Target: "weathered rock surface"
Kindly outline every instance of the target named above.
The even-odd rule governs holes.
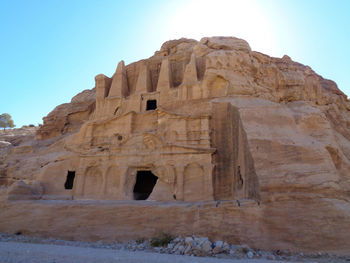
[[[346,229],[350,222],[348,214],[350,206],[348,202],[335,199],[319,198],[316,203],[314,198],[310,198],[306,195],[298,196],[293,200],[282,200],[258,204],[253,202],[238,205],[236,201],[223,201],[218,205],[214,202],[197,203],[134,201],[51,201],[47,200],[29,201],[10,201],[1,204],[0,225],[1,231],[13,234],[20,232],[25,235],[60,238],[68,240],[101,241],[126,241],[157,236],[162,233],[168,233],[175,235],[188,236],[194,234],[208,237],[212,240],[223,240],[229,243],[238,244],[249,244],[251,248],[273,251],[277,250],[299,252],[326,252],[349,255],[349,233]],[[187,244],[181,244],[185,249]]]
[[[27,184],[22,181],[16,181],[7,189],[8,200],[24,200],[29,199],[27,200],[36,199],[40,199],[42,195],[43,191],[43,188],[39,182],[34,182],[30,184]]]
[[[85,90],[73,97],[70,103],[62,104],[58,106],[51,112],[47,116],[42,119],[44,123],[37,132],[36,136],[39,140],[51,138],[77,130],[83,122],[87,120],[94,109],[95,98],[95,94],[94,90]]]
[[[162,247],[154,246],[154,240],[158,240],[163,237],[154,237],[147,239],[139,239],[135,241],[123,242],[114,241],[110,242],[101,241],[93,242],[71,241],[48,238],[42,238],[24,235],[18,232],[16,235],[12,235],[0,233],[0,256],[6,262],[18,262],[23,261],[36,262],[67,262],[74,257],[75,262],[103,262],[109,262],[107,258],[110,254],[110,262],[114,262],[118,261],[125,262],[129,256],[128,262],[145,262],[145,257],[150,262],[194,262],[235,262],[253,262],[247,259],[254,258],[255,263],[299,262],[338,263],[347,263],[350,259],[345,256],[337,256],[325,253],[314,253],[310,254],[285,252],[280,250],[272,251],[253,250],[248,245],[239,245],[224,243],[224,246],[230,248],[229,253],[225,252],[220,254],[212,254],[211,250],[212,242],[206,237],[191,236],[186,238],[192,238],[195,242],[193,247],[186,246],[187,256],[175,256],[180,254],[178,250],[183,247],[185,237],[177,237],[171,240],[170,243],[165,243]],[[211,245],[209,251],[203,250],[200,245],[204,242]],[[140,252],[142,251],[147,252],[147,254]],[[43,252],[48,251],[47,255]],[[91,257],[87,256],[91,253]]]
[[[0,231],[18,231],[19,226],[30,233],[71,238],[91,239],[95,236],[108,240],[118,237],[127,239],[150,235],[160,231],[172,231],[176,234],[190,235],[195,234],[267,249],[318,250],[350,254],[350,102],[334,82],[322,78],[309,67],[293,61],[290,57],[274,58],[251,50],[247,42],[238,38],[211,37],[199,41],[184,39],[168,41],[151,58],[126,65],[121,60],[113,76],[97,75],[95,89],[82,92],[69,103],[61,105],[44,118],[44,124],[36,133],[36,138],[25,135],[10,139],[0,135],[0,169],[1,183],[0,196],[3,200],[10,199],[7,189],[19,179],[27,185],[39,185],[43,187],[42,193],[35,195],[47,199],[71,199],[120,200],[147,199],[157,201],[171,201],[167,206],[153,201],[151,206],[139,207],[117,203],[112,208],[104,202],[88,206],[68,201],[64,204],[52,201],[26,201],[26,207],[18,201],[3,201],[0,216]],[[44,226],[37,215],[42,213],[44,220],[53,220],[55,227]],[[192,202],[209,201],[210,205],[197,208]],[[233,200],[237,207],[219,204],[225,200]],[[67,230],[63,219],[68,217],[71,224]],[[214,248],[218,253],[225,247],[222,243]],[[32,224],[34,214],[39,225]],[[191,244],[183,245],[184,253]],[[113,233],[106,225],[113,225]],[[148,180],[140,184],[141,177]]]

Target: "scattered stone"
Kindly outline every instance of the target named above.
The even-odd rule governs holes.
[[[244,254],[246,254],[250,251],[251,251],[250,247],[246,245],[241,245],[237,247],[237,252]]]
[[[169,243],[167,247],[168,249],[172,250],[174,247],[174,243]]]
[[[228,243],[226,242],[224,242],[222,248],[222,250],[226,253],[228,253],[230,251],[230,247]]]
[[[217,246],[215,246],[212,251],[213,251],[214,254],[218,254],[222,252],[222,248]]]
[[[254,256],[253,252],[249,251],[247,254],[247,257],[250,259],[252,259]]]
[[[180,254],[184,254],[185,247],[182,245],[181,244],[178,248],[179,255]]]
[[[211,252],[212,248],[212,245],[210,241],[209,240],[205,240],[205,241],[201,243],[201,250],[205,252],[206,253],[207,253]]]
[[[236,252],[236,250],[231,248],[229,252],[230,255],[234,255]]]
[[[186,237],[185,240],[185,244],[190,245],[188,246],[193,247],[194,243],[194,239],[191,237]]]
[[[174,239],[173,240],[174,243],[178,243],[181,242],[182,238],[178,237]]]
[[[214,245],[216,246],[214,247],[218,247],[222,248],[224,243],[222,242],[224,241],[215,241]]]
[[[185,254],[189,254],[191,251],[191,246],[189,245],[185,248],[184,253]]]
[[[169,243],[167,247],[152,247],[150,244],[150,240],[145,240],[141,243],[136,241],[132,241],[127,243],[114,242],[106,243],[102,241],[92,242],[69,241],[26,236],[22,234],[20,235],[0,233],[0,242],[22,242],[29,243],[50,244],[80,247],[86,247],[110,249],[137,251],[147,251],[161,253],[205,257],[231,258],[240,259],[249,258],[247,259],[260,258],[269,260],[314,262],[316,258],[318,263],[335,262],[345,263],[349,261],[349,259],[345,257],[338,257],[334,255],[319,252],[314,254],[294,253],[294,254],[287,251],[278,251],[280,255],[276,255],[276,251],[272,252],[258,250],[254,250],[245,245],[234,245],[221,241],[211,242],[207,237],[197,237],[175,238]],[[215,248],[219,249],[221,246],[221,252],[217,253],[213,253]],[[192,248],[188,243],[195,244]],[[193,242],[188,242],[192,239]],[[229,250],[225,250],[229,247]]]

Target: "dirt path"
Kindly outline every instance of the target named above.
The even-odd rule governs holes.
[[[283,262],[258,259],[254,260],[243,259],[239,260],[231,259],[206,258],[164,254],[137,251],[135,252],[120,250],[93,248],[76,247],[56,245],[39,244],[35,244],[15,242],[0,242],[0,262],[3,263],[84,263],[139,263],[220,263],[272,263]]]

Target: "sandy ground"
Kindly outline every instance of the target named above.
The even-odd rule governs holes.
[[[0,263],[70,263],[116,263],[120,262],[127,263],[220,263],[272,263],[283,262],[281,261],[274,261],[259,259],[251,259],[253,260],[243,259],[239,260],[235,259],[226,259],[195,257],[146,252],[118,250],[94,248],[74,247],[68,246],[41,244],[37,244],[14,242],[0,242]],[[308,261],[312,263],[316,261]]]

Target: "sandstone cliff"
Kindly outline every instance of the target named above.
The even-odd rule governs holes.
[[[85,90],[74,97],[73,97],[70,103],[62,104],[58,106],[51,112],[47,116],[43,118],[43,126],[41,126],[36,135],[37,139],[41,140],[50,138],[73,131],[78,129],[84,121],[88,119],[90,114],[94,111],[95,95],[94,90]]]
[[[143,66],[147,64],[149,71],[149,78],[146,89],[151,92],[157,89],[162,61],[166,56],[170,64],[170,84],[172,89],[181,91],[182,86],[193,86],[182,95],[187,103],[180,101],[167,101],[161,106],[169,111],[189,114],[210,112],[205,94],[198,94],[196,86],[208,86],[208,97],[212,97],[212,102],[227,102],[238,108],[244,129],[247,134],[249,147],[254,159],[255,169],[259,175],[261,193],[269,195],[280,193],[309,192],[350,196],[350,190],[350,143],[350,104],[346,96],[339,90],[334,82],[322,78],[309,67],[293,61],[287,56],[280,58],[274,58],[251,50],[247,42],[236,38],[214,38],[204,38],[199,42],[187,39],[182,39],[165,42],[152,58],[130,64],[125,67],[127,86],[126,97],[137,92],[137,81]],[[37,133],[37,138],[49,138],[78,129],[83,121],[92,117],[94,106],[94,92],[85,91],[78,99],[72,99],[72,103],[60,105],[44,119],[44,124]],[[194,72],[185,75],[190,69],[193,54],[196,58]],[[108,117],[109,112],[101,111],[100,116],[94,116],[100,119]],[[130,110],[119,107],[119,115]],[[193,74],[196,78],[184,77]],[[116,78],[117,72],[110,81]]]
[[[249,243],[257,247],[272,248],[322,250],[350,253],[350,202],[350,102],[333,81],[322,78],[309,67],[293,61],[290,57],[274,58],[252,50],[246,41],[231,37],[211,37],[198,41],[187,39],[168,41],[151,58],[126,65],[120,61],[113,76],[96,75],[96,88],[82,92],[69,103],[58,106],[44,120],[44,124],[36,133],[36,138],[18,139],[16,144],[0,143],[1,157],[0,175],[4,186],[0,190],[4,199],[38,199],[132,199],[132,188],[135,184],[137,169],[142,169],[156,174],[159,179],[150,198],[155,200],[202,201],[237,200],[243,210],[245,199],[253,200],[255,206],[241,212],[235,207],[233,213],[221,208],[218,215],[226,223],[218,224],[215,218],[215,206],[188,212],[194,221],[199,220],[198,225],[187,218],[179,218],[166,224],[147,223],[148,231],[138,228],[134,236],[151,233],[149,229],[168,230],[178,223],[177,233],[186,234],[194,230],[199,233]],[[77,171],[77,186],[71,190],[63,189],[67,171]],[[168,213],[182,213],[183,206],[158,210],[153,203],[149,219],[155,210],[162,219]],[[139,224],[134,214],[129,218],[124,205],[121,209],[128,220],[119,219],[119,227]],[[103,237],[112,238],[106,231],[96,230]],[[9,229],[14,230],[21,220],[16,219]],[[9,202],[0,209],[14,209]],[[230,230],[230,222],[241,230]],[[11,212],[2,214],[11,221]],[[254,231],[249,229],[246,222],[254,226]],[[6,224],[0,224],[0,229],[6,229]],[[12,142],[5,138],[0,140]],[[188,165],[180,166],[189,161]]]

